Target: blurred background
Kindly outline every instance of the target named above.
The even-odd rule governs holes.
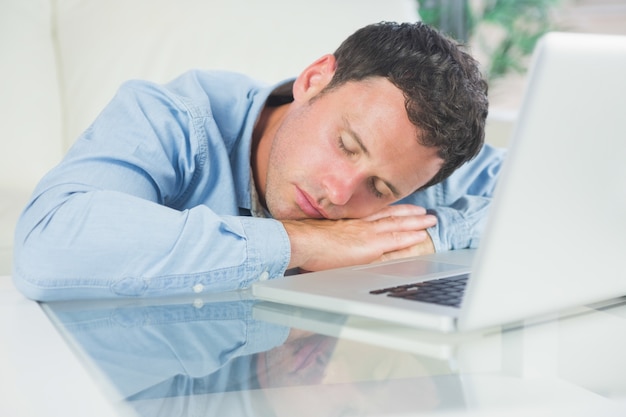
[[[539,37],[549,31],[560,31],[626,35],[626,0],[416,0],[422,20],[435,26],[452,36],[470,45],[473,53],[479,60],[490,84],[491,117],[490,121],[491,137],[501,138],[496,143],[505,146],[510,128],[520,104],[525,84],[525,75],[534,46]]]

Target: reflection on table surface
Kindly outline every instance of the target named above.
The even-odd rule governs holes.
[[[435,334],[373,320],[257,301],[244,291],[197,298],[49,303],[43,307],[120,410],[120,415],[157,416],[340,416],[460,414],[465,413],[502,413],[523,410],[571,411],[570,415],[587,415],[584,410],[604,411],[604,415],[626,415],[626,388],[626,301],[600,306],[579,308],[575,316],[554,315],[541,321],[487,332],[459,335]]]

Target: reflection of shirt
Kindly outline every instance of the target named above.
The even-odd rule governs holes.
[[[252,368],[256,352],[264,352],[282,344],[288,336],[289,328],[259,321],[253,319],[254,300],[238,299],[234,293],[234,301],[222,301],[193,299],[183,300],[174,304],[148,305],[107,304],[77,308],[71,303],[60,303],[47,306],[62,327],[92,361],[100,373],[106,376],[120,396],[119,400],[125,400],[143,416],[203,415],[225,415],[224,411],[234,411],[230,399],[237,398],[242,415],[247,415],[245,402],[240,401],[249,395],[244,391],[256,388],[256,370]],[[221,412],[207,413],[208,409]],[[191,408],[197,409],[195,413],[189,412]]]
[[[62,162],[42,180],[16,229],[14,278],[18,287],[29,297],[47,300],[63,298],[100,298],[116,296],[157,296],[228,290],[246,287],[254,281],[283,275],[290,259],[290,244],[282,223],[272,219],[249,216],[254,206],[251,196],[250,153],[253,127],[273,87],[267,86],[239,74],[221,72],[191,71],[164,86],[141,81],[126,82],[110,103],[70,150]],[[436,211],[441,223],[430,231],[437,250],[476,247],[502,156],[501,152],[487,146],[478,158],[443,183],[406,199]]]

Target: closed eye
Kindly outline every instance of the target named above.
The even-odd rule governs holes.
[[[368,183],[368,186],[372,194],[377,198],[381,199],[385,196],[377,187],[377,181],[375,178],[371,178]]]
[[[369,156],[369,152],[358,135],[351,131],[348,136],[348,137],[354,140],[354,141],[359,148],[355,151],[347,146],[342,135],[337,136],[337,145],[344,155],[350,158],[353,158],[362,152],[367,156]],[[388,182],[376,177],[372,177],[368,182],[368,187],[371,193],[377,198],[381,199],[386,196],[385,191],[381,192],[380,183],[384,184],[384,189],[389,191],[393,196],[395,198],[399,198],[400,194],[394,186]]]
[[[338,146],[344,154],[351,157],[356,155],[357,153],[347,148],[343,139],[340,135],[338,138]]]

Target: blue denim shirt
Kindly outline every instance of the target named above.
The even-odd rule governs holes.
[[[41,180],[17,225],[14,250],[14,282],[27,297],[41,300],[174,295],[245,288],[256,280],[283,276],[290,260],[290,243],[284,227],[275,219],[250,216],[253,206],[250,161],[253,127],[269,95],[278,87],[264,84],[239,74],[216,71],[191,71],[163,86],[143,81],[130,81],[122,85],[115,97],[71,148],[61,163]],[[429,231],[437,251],[477,246],[503,154],[500,150],[485,146],[480,155],[443,183],[404,199],[426,207],[439,217],[439,224]]]

